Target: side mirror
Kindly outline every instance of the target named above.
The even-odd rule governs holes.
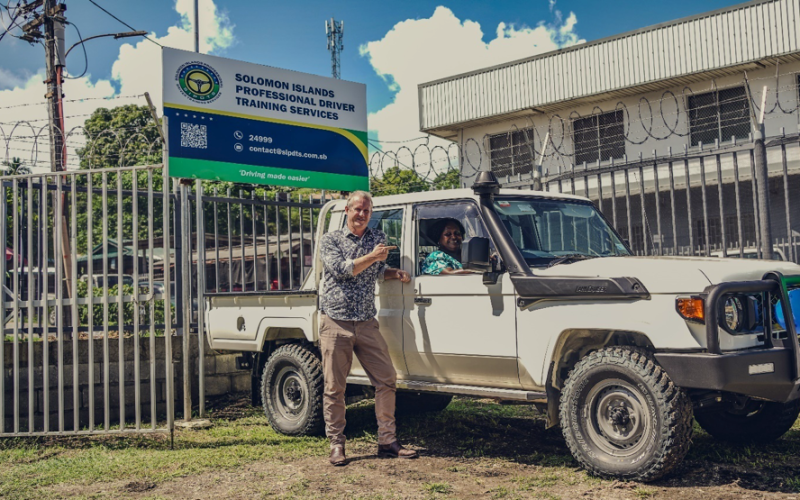
[[[465,269],[487,272],[492,270],[490,259],[490,242],[488,238],[478,237],[474,237],[462,243],[462,264]]]

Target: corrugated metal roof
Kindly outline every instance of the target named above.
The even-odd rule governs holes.
[[[686,83],[708,77],[758,67],[759,62],[778,58],[796,60],[800,49],[800,2],[796,0],[758,0],[662,24],[556,51],[419,85],[420,130],[447,135],[447,131],[514,113],[546,112],[567,101],[622,95],[650,90],[656,82]]]

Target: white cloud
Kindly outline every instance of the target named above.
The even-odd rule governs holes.
[[[380,40],[370,42],[359,47],[361,55],[367,57],[378,75],[382,77],[392,91],[396,92],[392,103],[369,115],[369,127],[381,140],[398,141],[420,136],[419,125],[417,86],[421,83],[546,52],[567,46],[585,42],[574,32],[577,19],[573,12],[562,24],[561,12],[555,11],[556,24],[540,23],[533,28],[500,22],[495,31],[495,37],[486,43],[479,23],[468,20],[460,21],[449,8],[439,6],[430,18],[409,20],[398,23]],[[447,144],[443,141],[431,141],[440,144]],[[549,6],[554,7],[555,2],[551,1]]]
[[[14,72],[0,67],[0,90],[11,89],[23,85],[25,81],[25,77]]]
[[[92,79],[90,73],[80,79],[66,80],[63,86],[65,97],[66,132],[81,126],[86,118],[97,108],[129,104],[145,105],[145,100],[139,97],[129,98],[124,96],[140,95],[149,92],[157,108],[161,107],[162,83],[160,57],[161,47],[144,39],[134,44],[123,44],[111,69],[111,79]],[[27,79],[22,78],[7,69],[0,67],[0,162],[15,156],[30,164],[34,164],[48,170],[49,140],[45,126],[47,122],[47,107],[43,105],[45,90],[43,69]],[[200,50],[205,53],[217,53],[231,46],[235,41],[232,25],[225,13],[220,11],[213,0],[200,0]],[[179,23],[170,27],[165,35],[159,37],[157,33],[151,33],[149,37],[164,46],[189,50],[194,49],[193,14],[193,0],[176,0],[175,9],[181,16]],[[82,140],[78,134],[70,137],[69,168],[76,165],[74,149],[81,146]],[[31,125],[18,126],[12,135],[13,124],[25,120]],[[32,136],[41,135],[36,145]]]

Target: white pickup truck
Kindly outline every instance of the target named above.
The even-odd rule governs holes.
[[[444,409],[454,395],[530,402],[546,413],[548,426],[560,425],[572,455],[590,472],[603,476],[644,481],[658,479],[679,464],[689,448],[693,419],[718,439],[755,442],[777,439],[791,427],[800,412],[800,359],[795,320],[800,313],[800,266],[791,263],[740,259],[635,257],[600,212],[586,198],[542,192],[501,190],[492,173],[481,173],[472,189],[440,191],[375,198],[371,226],[381,228],[396,247],[387,263],[410,272],[412,282],[388,281],[379,283],[375,297],[379,321],[398,375],[398,411]],[[323,269],[318,254],[301,290],[207,295],[207,330],[212,348],[246,352],[241,364],[252,367],[254,399],[261,400],[270,423],[279,432],[293,435],[319,433],[322,428],[322,373],[318,349],[318,289]],[[461,263],[474,274],[422,276],[421,261],[437,247],[428,230],[446,216],[459,220],[466,230]],[[344,200],[329,202],[321,211],[318,235],[345,226]],[[370,383],[360,365],[354,361],[348,394],[363,394]]]

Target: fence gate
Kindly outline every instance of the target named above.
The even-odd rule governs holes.
[[[0,378],[0,437],[11,436],[145,432],[172,432],[174,411],[173,340],[181,324],[175,321],[174,274],[171,234],[176,205],[160,165],[1,177],[0,232],[6,244],[4,259],[0,259],[0,274],[3,278],[3,304],[0,315],[4,338],[0,345],[3,372]]]

